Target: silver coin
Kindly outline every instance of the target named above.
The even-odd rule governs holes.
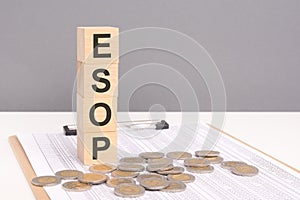
[[[167,158],[160,158],[158,159],[148,159],[147,162],[149,164],[173,164],[173,159]]]
[[[71,181],[67,182],[64,182],[66,183],[62,184],[63,189],[67,191],[74,192],[78,192],[85,191],[91,189],[91,185],[86,183],[82,183],[78,181]]]
[[[246,165],[236,165],[238,166],[234,166],[231,170],[231,172],[237,175],[244,176],[254,176],[258,174],[259,172],[258,168],[254,167],[256,166]]]
[[[161,171],[157,171],[158,174],[164,175],[175,174],[179,174],[184,172],[184,168],[182,167],[175,166],[173,169]]]
[[[171,175],[171,174],[167,176],[168,180],[171,181],[180,181],[186,183],[194,182],[195,180],[195,176],[191,175],[192,174],[183,173],[181,174],[177,174]]]
[[[121,158],[119,162],[122,163],[128,163],[137,164],[141,164],[145,163],[145,159],[141,157],[123,157],[125,158]]]
[[[187,171],[193,173],[205,174],[206,173],[212,173],[214,171],[214,167],[209,165],[210,166],[200,167],[186,167]]]
[[[166,178],[161,175],[154,173],[143,173],[145,174],[141,174],[137,177],[137,181],[140,182],[141,182],[141,180],[149,178]]]
[[[61,183],[61,178],[54,176],[38,176],[40,177],[36,177],[32,179],[31,183],[36,186],[52,186],[57,185]]]
[[[180,181],[169,181],[169,185],[165,188],[161,189],[162,192],[168,192],[172,193],[185,191],[186,189],[186,184]]]
[[[98,173],[86,173],[84,174],[79,176],[78,178],[79,182],[84,183],[92,184],[94,185],[104,183],[109,177],[107,175]]]
[[[162,158],[164,157],[164,153],[160,152],[142,152],[144,153],[140,153],[139,156],[145,159],[155,159]]]
[[[188,158],[190,159],[185,159],[184,161],[184,165],[188,167],[202,167],[207,166],[211,163],[209,161],[202,158]]]
[[[112,172],[111,175],[112,177],[125,178],[134,178],[138,176],[139,174],[139,172],[132,172],[126,171],[116,170]]]
[[[145,188],[141,186],[133,184],[130,184],[125,183],[121,184],[116,187],[115,186],[114,193],[115,195],[126,198],[133,198],[143,196],[145,192]]]
[[[56,176],[62,179],[69,180],[79,179],[77,178],[84,173],[80,172],[82,171],[74,170],[63,170],[56,172],[55,175]]]
[[[195,154],[197,157],[214,157],[219,156],[220,152],[216,151],[208,150],[202,150],[200,151],[196,151]]]
[[[192,154],[187,152],[181,151],[173,151],[175,152],[170,152],[166,154],[166,157],[177,160],[183,160],[189,158],[193,157],[192,156]]]
[[[148,190],[160,190],[167,187],[169,184],[169,183],[166,179],[158,178],[145,178],[147,179],[143,179],[140,181],[140,185],[142,186]]]
[[[174,168],[175,167],[171,164],[151,164],[146,167],[147,171],[152,172],[157,171],[161,171],[170,170]]]
[[[247,164],[245,162],[237,161],[223,161],[220,166],[225,169],[231,170],[232,168],[233,167],[239,165],[243,165]]]
[[[223,162],[223,158],[218,156],[219,157],[205,157],[204,159],[208,161],[210,165],[211,164],[219,164]]]
[[[110,179],[106,181],[106,185],[109,187],[114,187],[114,188],[119,185],[124,183],[128,183],[135,184],[135,180],[131,178],[113,178],[111,179]]]
[[[126,163],[118,165],[118,169],[123,171],[136,172],[140,172],[145,170],[145,167],[143,165],[137,164],[124,164]]]

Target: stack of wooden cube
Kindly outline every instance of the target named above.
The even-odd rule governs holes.
[[[117,118],[118,76],[119,50],[119,29],[112,27],[78,27],[77,30],[77,151],[79,159],[86,165],[98,163],[116,162],[117,158]]]

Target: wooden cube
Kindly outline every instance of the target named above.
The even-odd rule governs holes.
[[[77,142],[77,153],[80,160],[86,165],[96,164],[103,163],[117,163],[117,132],[92,133],[88,133],[79,131],[78,133]]]
[[[98,97],[92,98],[82,97],[77,92],[77,129],[86,132],[92,133],[105,132],[110,131],[115,132],[117,128],[117,98],[115,97],[104,98]]]
[[[77,60],[82,62],[89,63],[119,63],[119,29],[114,27],[77,27]]]
[[[77,62],[77,92],[83,97],[88,97],[92,98],[97,97],[103,97],[118,96],[118,64],[86,64],[81,62]]]

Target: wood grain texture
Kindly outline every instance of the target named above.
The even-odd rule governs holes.
[[[24,150],[17,137],[18,136],[10,136],[9,138],[9,142],[12,149],[24,174],[30,187],[36,198],[37,199],[46,200],[50,200],[49,196],[48,195],[45,190],[41,187],[38,187],[31,184],[31,181],[36,175],[32,167]]]
[[[84,165],[88,165],[100,163],[117,163],[117,132],[113,132],[91,133],[82,133],[80,130],[79,133],[77,137],[77,155]],[[97,147],[97,146],[101,147],[105,145],[104,142],[98,142],[96,147],[93,146],[93,138],[97,138],[99,137],[103,137],[108,138],[110,142],[110,146],[106,150],[100,151],[97,152],[97,160],[93,159],[93,149]]]
[[[117,99],[116,97],[104,98],[99,97],[91,98],[85,98],[77,94],[77,129],[80,130],[87,132],[94,133],[108,131],[116,131],[117,125]],[[104,125],[99,126],[92,123],[90,115],[93,106],[97,104],[98,103],[102,103],[106,104],[109,108],[111,112],[111,116],[108,123]],[[108,116],[107,115],[107,111],[106,109],[102,107],[97,107],[93,113],[94,119],[99,122],[103,122]]]
[[[89,63],[118,63],[119,61],[119,29],[114,27],[78,27],[77,30],[77,60],[82,62]],[[99,43],[106,44],[103,46],[98,48],[98,52],[102,54],[109,54],[112,56],[108,58],[102,57],[100,58],[94,57],[94,35],[96,34],[109,34],[109,37],[105,38],[99,38],[97,42]],[[106,45],[109,44],[109,46]]]
[[[112,27],[78,27],[77,30],[77,136],[78,142],[77,146],[78,156],[84,164],[91,164],[99,161],[95,161],[91,155],[96,145],[91,141],[98,136],[101,135],[111,143],[109,148],[99,152],[99,158],[103,161],[107,162],[116,161],[117,156],[117,152],[116,148],[117,144],[117,122],[116,118],[117,108],[118,84],[119,40],[119,29]],[[105,137],[106,133],[110,137]]]
[[[118,96],[118,64],[114,63],[115,64],[88,64],[80,62],[77,62],[77,92],[83,97],[87,97],[91,98],[98,97],[103,97]],[[102,91],[95,91],[95,87],[100,89]],[[100,80],[94,80],[94,75],[96,78],[100,78]]]

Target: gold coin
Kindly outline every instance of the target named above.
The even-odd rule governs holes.
[[[61,179],[59,177],[53,176],[38,176],[40,177],[36,177],[32,179],[31,183],[36,186],[53,186],[61,183]]]
[[[214,157],[219,156],[220,152],[216,151],[208,150],[202,150],[200,151],[196,151],[195,154],[197,157]]]
[[[223,158],[218,156],[219,157],[205,157],[204,160],[206,160],[210,163],[208,164],[218,164],[222,162],[223,160]]]
[[[103,174],[91,173],[87,173],[85,174],[84,174],[80,176],[79,176],[78,180],[83,183],[94,184],[100,184],[106,181],[108,178],[107,176]]]
[[[166,180],[162,178],[145,178],[147,179],[142,179],[140,183],[140,185],[141,185],[147,189],[150,190],[159,190],[165,188],[169,185],[169,182]]]
[[[193,173],[197,173],[201,174],[208,173],[212,173],[214,171],[214,167],[209,165],[210,166],[198,167],[186,167],[187,171]]]
[[[80,175],[84,174],[83,173],[77,170],[61,170],[63,171],[59,171],[55,173],[55,177],[56,176],[62,179],[68,180],[73,179],[77,179]]]
[[[145,191],[144,187],[138,185],[132,184],[122,183],[124,184],[121,184],[116,187],[115,186],[114,193],[115,195],[126,198],[132,198],[139,197],[143,195],[144,195]]]
[[[232,167],[231,171],[233,171],[231,172],[237,175],[244,176],[254,176],[258,174],[259,170],[255,166],[247,165],[238,165],[233,167]]]
[[[106,181],[106,185],[110,187],[115,187],[119,185],[120,184],[126,183],[130,183],[135,184],[135,181],[131,178],[113,178],[111,179],[110,179]]]
[[[243,165],[247,164],[245,162],[237,161],[224,161],[221,163],[221,167],[225,169],[231,170],[233,166],[234,167],[238,165]]]
[[[183,174],[179,174],[169,175],[167,176],[168,180],[173,181],[180,181],[185,183],[189,183],[195,181],[195,176],[194,176],[190,174],[182,173]]]
[[[164,177],[158,174],[152,173],[144,173],[146,174],[141,174],[137,177],[137,181],[140,182],[144,179],[151,178],[164,178]]]
[[[211,163],[209,161],[204,159],[198,158],[188,158],[190,159],[185,159],[184,161],[184,165],[187,166],[198,167],[202,167],[207,166]]]
[[[110,174],[114,177],[125,178],[134,178],[138,176],[140,174],[137,172],[132,172],[126,171],[116,170],[114,171]]]
[[[174,174],[179,174],[184,172],[184,168],[182,167],[174,167],[173,169],[161,171],[161,170],[156,172],[159,174],[165,175]]]
[[[173,151],[175,152],[170,152],[166,154],[166,157],[173,159],[179,160],[183,160],[189,158],[193,157],[192,156],[192,154],[187,152],[181,151]]]
[[[93,165],[88,169],[92,172],[97,173],[109,173],[115,170],[116,170],[116,166],[109,164],[99,164],[95,165]]]
[[[66,182],[62,185],[63,189],[67,190],[65,191],[79,192],[89,190],[91,187],[91,185],[86,183],[82,183],[78,181],[69,181],[71,182]]]
[[[169,185],[165,188],[160,191],[167,192],[173,192],[171,193],[177,192],[181,192],[185,190],[186,188],[186,184],[180,181],[169,181]]]

